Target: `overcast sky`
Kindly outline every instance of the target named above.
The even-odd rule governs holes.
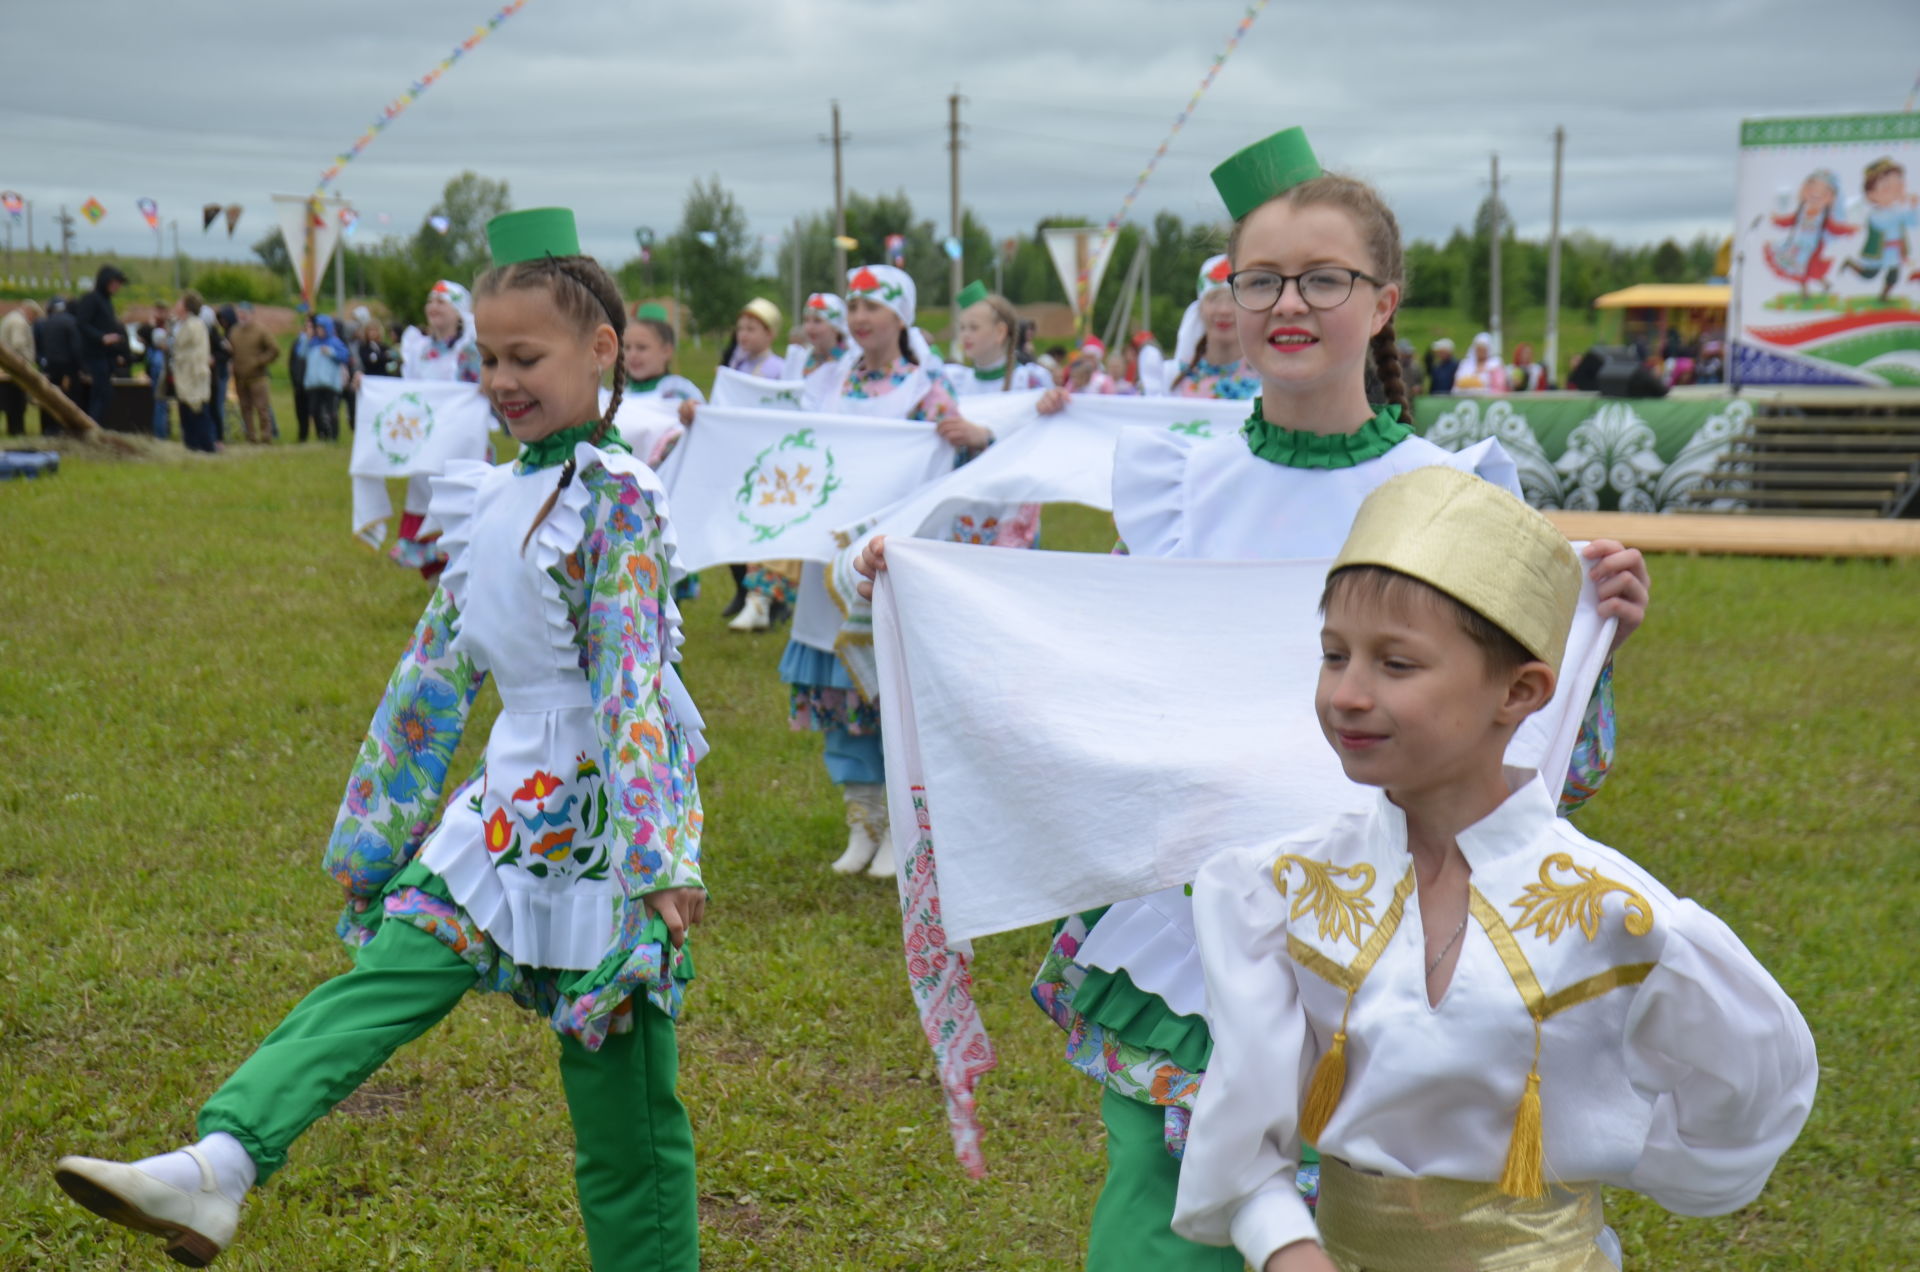
[[[905,192],[945,232],[948,199],[947,94],[964,93],[963,198],[997,236],[1029,231],[1046,214],[1111,215],[1245,10],[1240,0],[923,0],[694,0],[533,0],[423,95],[336,182],[375,230],[415,228],[449,177],[466,168],[509,182],[515,206],[573,205],[588,249],[613,264],[632,256],[635,226],[671,231],[693,178],[718,173],[764,236],[832,203],[828,102],[841,101],[848,189]],[[1630,242],[1729,230],[1738,122],[1747,117],[1901,110],[1920,69],[1920,0],[1616,0],[1606,5],[1468,0],[1272,0],[1175,143],[1133,211],[1217,218],[1208,168],[1240,145],[1296,122],[1306,127],[1324,163],[1374,180],[1396,208],[1409,237],[1440,238],[1468,220],[1487,189],[1489,153],[1500,153],[1504,195],[1523,235],[1546,233],[1554,125],[1567,128],[1564,224]],[[36,243],[51,237],[55,209],[97,196],[109,210],[99,227],[78,223],[82,247],[143,255],[154,245],[133,201],[153,197],[189,252],[243,251],[272,225],[268,194],[305,192],[389,101],[490,14],[500,0],[166,0],[7,0],[0,49],[0,185],[34,200]],[[213,200],[247,207],[231,250],[220,227],[203,237],[198,209]]]

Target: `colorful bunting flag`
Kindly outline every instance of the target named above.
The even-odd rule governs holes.
[[[243,213],[243,206],[235,203],[225,206],[224,215],[230,240],[233,236],[237,225]]]
[[[144,197],[137,200],[137,207],[150,229],[158,229],[160,219],[156,200]]]
[[[90,197],[81,207],[80,211],[87,221],[91,224],[97,225],[107,214],[107,208],[96,198]]]
[[[433,68],[410,84],[404,92],[385,104],[380,113],[346,150],[335,155],[318,180],[314,194],[323,194],[343,169],[363,152],[382,131],[423,93],[443,76],[459,59],[472,50],[506,20],[524,7],[526,0],[511,0],[457,46]]]
[[[24,197],[15,191],[8,190],[0,193],[0,204],[17,225],[23,218],[25,203]]]
[[[1090,263],[1097,257],[1104,261],[1106,242],[1114,236],[1157,167],[1228,59],[1237,47],[1267,4],[1268,0],[1256,0],[1246,10],[1223,50],[1213,58],[1211,65],[1185,107],[1178,113],[1169,132],[1159,145],[1124,198],[1118,210],[1105,225],[1100,251],[1087,253],[1086,261]],[[1087,291],[1088,274],[1084,267],[1076,283],[1080,292]]]
[[[203,204],[202,212],[203,218],[203,235],[220,216],[222,211],[222,205],[216,202]]]

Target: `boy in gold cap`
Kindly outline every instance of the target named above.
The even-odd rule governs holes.
[[[1215,1046],[1183,1161],[1173,1228],[1192,1241],[1234,1246],[1260,1272],[1522,1267],[1541,1272],[1599,1272],[1619,1266],[1619,1246],[1601,1218],[1601,1185],[1635,1189],[1681,1214],[1722,1214],[1752,1202],[1808,1115],[1818,1075],[1812,1038],[1796,1006],[1722,922],[1554,814],[1554,790],[1536,773],[1502,767],[1513,732],[1550,699],[1581,586],[1579,558],[1550,522],[1498,487],[1455,469],[1433,465],[1390,479],[1366,498],[1327,579],[1317,715],[1349,778],[1381,789],[1373,808],[1283,842],[1215,856],[1196,880],[1193,902]],[[1323,1163],[1317,1226],[1294,1187],[1302,1139],[1316,1143]]]

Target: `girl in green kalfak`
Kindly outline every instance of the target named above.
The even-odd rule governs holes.
[[[339,927],[356,965],[307,995],[199,1112],[197,1144],[130,1163],[63,1157],[55,1179],[78,1202],[118,1223],[162,1237],[177,1262],[204,1267],[231,1242],[246,1195],[283,1165],[294,1139],[475,988],[509,994],[558,1033],[562,1082],[575,1132],[575,1179],[595,1269],[696,1269],[699,1258],[691,1123],[677,1096],[675,1019],[690,970],[684,940],[705,912],[700,870],[699,717],[671,667],[681,636],[672,594],[673,542],[662,486],[612,430],[624,376],[601,413],[600,384],[618,365],[626,312],[612,279],[579,250],[571,212],[541,209],[498,217],[487,226],[495,267],[477,282],[475,314],[484,392],[524,449],[513,464],[455,463],[435,483],[430,518],[441,527],[450,562],[390,681],[352,770],[324,863],[347,897]],[[436,821],[451,759],[476,696],[490,674],[503,701],[479,772],[453,795]]]

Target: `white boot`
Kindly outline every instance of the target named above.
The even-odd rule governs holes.
[[[866,873],[872,877],[891,878],[895,876],[894,856],[891,843],[890,824],[885,784],[874,784],[867,789],[871,790],[869,813],[870,830],[877,843],[877,847]]]
[[[869,865],[866,873],[872,877],[892,879],[896,877],[896,870],[889,828],[883,825],[878,849]]]
[[[749,593],[741,610],[728,625],[731,630],[744,632],[764,630],[771,626],[770,608],[772,604],[765,593],[755,591]]]
[[[851,874],[865,869],[873,859],[881,841],[876,836],[871,810],[878,803],[884,819],[884,787],[878,784],[850,783],[842,786],[849,836],[846,851],[830,866],[835,872]],[[872,792],[882,792],[881,799],[877,801],[872,798]]]
[[[77,1155],[62,1157],[56,1165],[55,1182],[77,1202],[112,1222],[166,1238],[165,1254],[188,1267],[204,1268],[232,1242],[242,1201],[254,1182],[255,1168],[236,1140],[219,1132],[198,1145],[129,1165]]]

